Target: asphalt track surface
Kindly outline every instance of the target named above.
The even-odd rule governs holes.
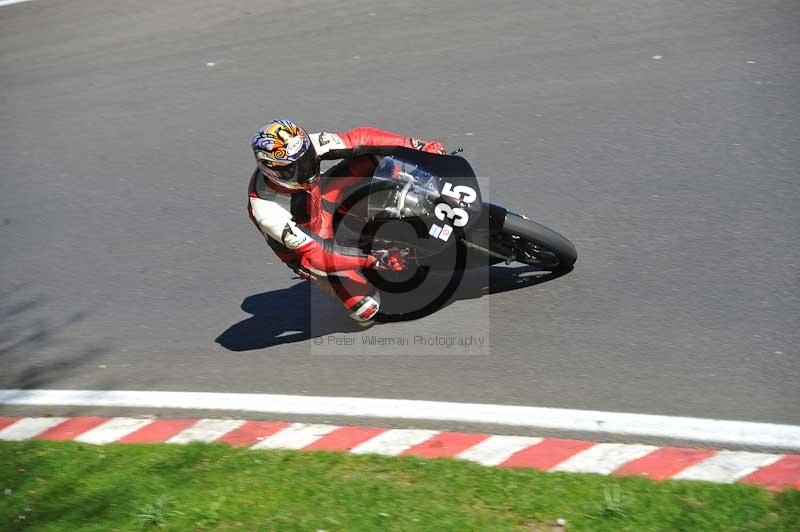
[[[530,405],[800,424],[800,121],[800,5],[790,0],[703,1],[383,2],[248,2],[39,0],[0,8],[0,388],[183,390],[353,396]],[[245,189],[253,164],[248,137],[269,117],[290,117],[312,130],[338,130],[365,123],[462,147],[496,200],[568,235],[580,251],[576,269],[568,275],[542,283],[520,282],[507,270],[494,271],[491,295],[480,272],[449,306],[423,319],[355,331],[338,309],[275,260],[245,215]],[[472,336],[489,342],[480,354],[464,355],[454,348],[380,349],[313,345],[316,333],[326,338]]]

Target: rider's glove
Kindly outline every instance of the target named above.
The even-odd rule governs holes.
[[[418,139],[414,138],[410,138],[411,147],[418,150],[431,153],[442,154],[447,154],[446,150],[444,146],[440,141],[436,140],[425,141]]]
[[[432,141],[425,142],[421,149],[422,151],[431,153],[442,154],[446,154],[447,150],[441,142],[437,140],[430,140]]]
[[[408,255],[408,249],[401,250],[394,248],[382,252],[376,257],[377,259],[373,266],[376,270],[389,270],[397,272],[405,271],[407,264],[406,255]]]

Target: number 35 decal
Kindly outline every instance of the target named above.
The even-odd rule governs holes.
[[[469,219],[469,214],[464,209],[457,207],[454,208],[445,203],[438,203],[434,210],[435,216],[442,222],[446,218],[452,220],[452,224],[457,227],[462,227],[466,225]],[[460,202],[469,204],[477,199],[477,193],[473,188],[463,185],[458,185],[454,187],[450,182],[445,182],[442,188],[441,195],[450,197]]]

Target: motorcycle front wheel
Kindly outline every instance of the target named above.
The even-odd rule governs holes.
[[[555,231],[518,214],[507,211],[501,232],[502,244],[514,250],[515,260],[527,264],[558,272],[568,271],[572,269],[577,259],[577,252],[575,247],[567,238]]]

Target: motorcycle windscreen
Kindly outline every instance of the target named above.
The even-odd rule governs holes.
[[[395,153],[383,157],[374,173],[368,203],[372,222],[367,227],[371,249],[386,249],[397,248],[411,256],[410,267],[402,272],[369,271],[366,278],[382,292],[381,313],[391,321],[392,316],[419,317],[426,316],[459,295],[466,269],[480,268],[479,272],[471,274],[465,288],[488,285],[488,268],[490,257],[459,243],[463,240],[483,242],[489,233],[488,216],[484,216],[477,179],[467,161],[461,157],[429,154],[398,148]]]
[[[417,217],[425,218],[433,215],[435,203],[439,196],[438,187],[438,180],[434,176],[415,164],[391,157],[384,157],[373,174],[368,203],[368,217],[375,219],[391,219]]]
[[[481,211],[480,191],[474,174],[461,176],[455,175],[442,176],[433,174],[424,167],[425,154],[410,153],[418,160],[412,161],[405,158],[387,156],[382,159],[373,176],[368,203],[368,216],[375,221],[398,219],[413,220],[424,225],[424,238],[430,251],[447,246],[456,240],[458,234],[462,235],[475,223]],[[448,168],[462,170],[460,163],[462,159],[437,156],[437,171],[447,173]],[[440,160],[453,159],[454,164],[449,167]]]

